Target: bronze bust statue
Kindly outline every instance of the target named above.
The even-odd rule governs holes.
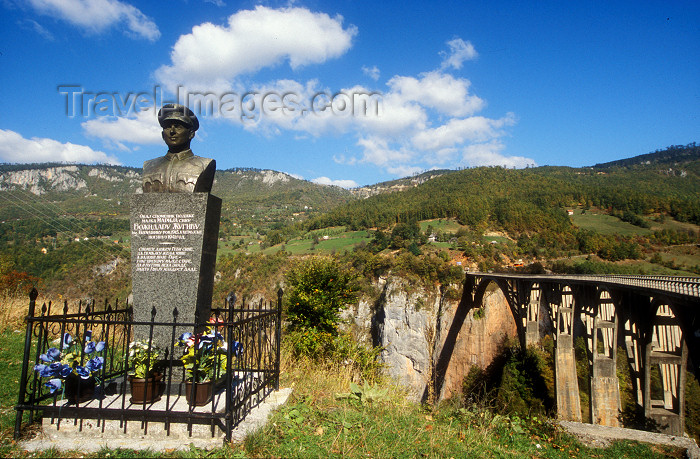
[[[199,192],[211,192],[216,166],[215,160],[194,155],[189,146],[199,126],[198,118],[188,107],[176,104],[165,104],[158,113],[158,120],[163,129],[162,136],[169,149],[165,156],[144,162],[143,169],[143,192],[182,192],[186,193]]]

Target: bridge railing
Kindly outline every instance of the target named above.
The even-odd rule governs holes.
[[[627,286],[644,288],[693,297],[700,297],[700,277],[672,276],[598,275],[531,275],[469,272],[468,275],[485,277],[516,278],[526,277],[543,280],[547,279],[556,280],[589,281],[598,283],[601,282]]]

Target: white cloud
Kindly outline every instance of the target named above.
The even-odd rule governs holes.
[[[417,133],[412,140],[414,146],[422,150],[438,150],[469,142],[482,142],[503,136],[504,134],[500,129],[505,126],[512,126],[515,122],[515,118],[513,114],[508,114],[507,116],[498,120],[491,119],[480,116],[474,116],[462,119],[452,119],[445,124],[433,129],[427,129]]]
[[[362,68],[363,73],[367,76],[376,81],[379,79],[380,75],[380,71],[377,66],[370,67],[364,66]]]
[[[39,23],[30,19],[25,20],[17,22],[22,28],[33,31],[43,37],[49,41],[54,41],[55,39],[54,35]]]
[[[36,11],[42,14],[58,17],[90,33],[98,33],[118,24],[123,24],[127,29],[127,33],[133,36],[154,41],[160,37],[160,31],[155,23],[134,6],[117,0],[28,0]]]
[[[463,161],[465,165],[474,167],[479,166],[504,166],[508,168],[521,168],[535,164],[534,159],[520,156],[504,156],[501,152],[506,147],[498,141],[490,141],[492,142],[475,144],[467,146],[463,150]]]
[[[405,177],[414,175],[419,173],[425,170],[424,168],[417,166],[404,165],[398,164],[400,165],[390,166],[386,168],[387,172],[394,175],[398,177]]]
[[[336,186],[344,188],[355,188],[359,186],[354,180],[331,180],[330,178],[323,176],[310,180],[314,183],[322,185],[331,186]]]
[[[10,130],[0,130],[0,160],[12,163],[66,162],[121,164],[118,159],[103,152],[94,150],[86,146],[69,143],[61,143],[52,139],[34,137],[30,139],[26,139],[18,133]]]
[[[421,75],[420,79],[404,76],[396,76],[389,80],[388,85],[402,100],[416,102],[427,108],[433,108],[443,114],[451,116],[465,116],[476,112],[482,109],[484,105],[483,100],[467,92],[470,85],[469,80],[462,78],[455,78],[439,71],[433,71]]]
[[[450,67],[454,69],[460,69],[464,61],[467,60],[475,59],[478,55],[474,47],[471,42],[462,40],[461,38],[456,38],[447,42],[449,48],[449,52],[443,51],[439,54],[443,57],[443,61],[441,65],[441,69],[445,69]]]
[[[119,148],[125,150],[129,150],[123,143],[142,144],[158,144],[162,142],[162,131],[154,114],[153,110],[137,112],[136,117],[102,117],[86,121],[81,124],[86,135],[102,139],[108,145],[114,144]]]
[[[291,8],[273,9],[258,5],[254,10],[239,11],[228,18],[228,25],[222,26],[206,23],[195,26],[190,34],[182,35],[174,45],[171,54],[171,65],[162,66],[156,72],[156,76],[167,88],[179,85],[207,89],[220,88],[242,74],[253,73],[263,68],[276,66],[287,59],[292,69],[311,64],[318,64],[340,56],[348,50],[357,31],[353,25],[343,29],[341,16],[331,17],[324,13],[314,13],[305,8]]]
[[[413,158],[413,152],[402,148],[395,149],[391,147],[388,140],[380,137],[370,137],[368,138],[360,138],[357,143],[363,150],[363,155],[359,162],[366,163],[370,163],[379,166],[384,166],[389,167],[395,164],[405,163],[409,161]]]
[[[360,132],[369,132],[373,135],[384,137],[389,140],[400,138],[410,131],[424,129],[428,121],[428,117],[423,107],[419,104],[405,98],[400,94],[391,91],[381,95],[381,106],[382,108],[380,116],[363,116],[352,118],[357,124]]]

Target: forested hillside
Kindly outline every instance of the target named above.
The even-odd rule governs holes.
[[[623,167],[632,167],[641,165],[656,164],[662,164],[672,166],[676,164],[680,164],[700,158],[700,146],[693,142],[687,145],[677,145],[668,147],[662,150],[657,150],[651,153],[640,155],[634,157],[597,164],[593,167],[600,168]]]
[[[510,232],[530,234],[543,231],[562,231],[570,227],[565,209],[573,206],[594,207],[614,212],[638,215],[663,214],[682,222],[700,223],[700,160],[697,147],[691,144],[683,162],[678,162],[679,155],[674,155],[671,168],[667,162],[656,161],[633,168],[609,167],[602,171],[600,167],[590,168],[545,167],[515,170],[498,167],[479,167],[442,175],[401,193],[378,195],[337,208],[308,222],[310,229],[342,225],[356,229],[376,227],[387,227],[395,223],[438,218],[455,218],[474,229],[494,227]]]

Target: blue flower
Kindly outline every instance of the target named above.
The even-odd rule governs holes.
[[[40,359],[45,362],[49,363],[55,361],[60,355],[60,351],[56,348],[51,347],[53,348],[48,349],[46,353],[40,355]]]
[[[90,330],[86,330],[85,335],[84,341],[86,342],[90,342],[92,337],[92,331]]]
[[[76,369],[76,373],[83,379],[88,379],[91,375],[89,370],[85,367],[81,366],[77,366]]]
[[[237,356],[242,352],[242,347],[243,347],[241,343],[237,341],[234,341],[232,344],[232,353]]]
[[[194,335],[190,332],[184,332],[178,339],[178,346],[183,347],[181,346],[185,346],[187,341],[191,339]]]
[[[104,362],[104,357],[98,356],[88,361],[86,367],[88,371],[92,372],[100,370],[103,366]]]
[[[105,342],[103,341],[101,341],[97,343],[96,348],[96,352],[101,352],[105,347]]]
[[[72,374],[72,369],[69,365],[65,364],[64,364],[59,371],[60,376],[65,377],[67,377],[71,372]]]
[[[43,385],[48,388],[50,393],[53,394],[56,390],[60,390],[62,386],[62,383],[60,379],[52,379],[50,380]]]
[[[198,343],[198,347],[196,348],[200,349],[205,348],[203,349],[209,350],[212,346],[212,338],[214,337],[207,335],[203,335],[205,336],[202,336]]]
[[[92,354],[94,351],[95,353],[96,346],[94,342],[90,341],[85,346],[85,350],[83,351],[87,354]]]
[[[45,365],[41,364],[35,366],[35,371],[38,371],[40,377],[47,377],[56,376],[60,371],[63,365],[59,362],[54,362],[49,365]]]
[[[63,349],[65,349],[69,347],[73,340],[70,334],[68,333],[64,333],[62,340],[63,345]]]

